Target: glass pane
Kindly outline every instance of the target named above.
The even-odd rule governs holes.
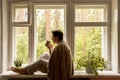
[[[103,57],[106,53],[105,49],[106,49],[105,45],[106,47],[106,40],[107,36],[106,38],[107,33],[106,29],[108,28],[104,27],[97,27],[93,26],[95,27],[75,27],[75,64],[74,62],[75,66],[75,69],[80,69],[77,67],[78,61],[78,60],[82,58],[84,55],[89,53],[90,55],[91,53],[96,55],[101,56]]]
[[[29,31],[28,33],[28,27],[14,27],[13,30],[13,40],[14,48],[13,46],[14,59],[17,57],[24,59],[23,60],[24,65],[25,64],[28,63],[28,35]]]
[[[95,5],[97,6],[91,5],[86,5],[82,6],[76,6],[75,9],[75,22],[105,22],[107,17],[106,13],[107,11],[106,10],[106,6],[99,6]]]
[[[35,43],[36,41],[35,45],[36,43],[36,47],[35,51],[36,49],[35,56],[36,54],[36,59],[38,59],[41,55],[43,53],[47,51],[47,47],[46,49],[45,45],[46,40],[51,40],[51,31],[57,29],[59,29],[63,31],[64,32],[65,16],[64,12],[65,13],[64,7],[62,8],[58,8],[57,10],[56,6],[53,7],[49,9],[49,6],[46,10],[43,5],[42,8],[36,8],[35,11],[35,22],[36,34]]]
[[[12,8],[13,9],[12,12],[13,10],[12,15],[12,22],[27,22],[28,20],[28,7],[27,9],[26,5],[13,5]]]

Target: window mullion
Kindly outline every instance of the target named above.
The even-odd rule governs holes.
[[[34,43],[35,45],[34,36],[35,38],[34,34],[35,36],[34,29],[34,25],[33,27],[34,23],[34,6],[31,2],[28,9],[29,13],[29,17],[28,18],[30,22],[30,25],[29,32],[30,30],[29,35],[29,45],[28,58],[29,60],[28,61],[29,63],[34,62],[35,58],[35,51],[34,48],[35,50],[34,46],[35,47]]]
[[[33,46],[34,43],[32,42],[34,42],[32,38],[33,38],[33,32],[31,26],[29,29],[29,43],[28,47],[29,45],[28,54],[28,63],[30,63],[34,61],[33,58],[34,55],[32,54],[34,53],[33,50],[34,47]]]
[[[75,21],[74,26],[108,26],[110,24],[107,22],[76,22]]]
[[[70,19],[71,31],[70,33],[71,37],[70,35],[71,39],[71,49],[74,57],[75,54],[74,49],[74,12],[75,14],[74,9],[74,3],[70,3]]]

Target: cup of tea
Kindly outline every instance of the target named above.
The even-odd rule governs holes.
[[[50,43],[50,41],[46,41],[45,46],[48,46]]]

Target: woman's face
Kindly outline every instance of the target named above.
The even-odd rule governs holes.
[[[58,43],[59,42],[58,37],[56,37],[53,35],[52,34],[52,39],[53,43]]]

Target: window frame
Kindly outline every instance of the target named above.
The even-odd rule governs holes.
[[[33,3],[33,6],[35,6],[33,7],[34,9],[33,9],[33,17],[35,15],[34,13],[35,13],[35,9],[61,9],[62,8],[64,9],[65,12],[64,13],[65,15],[64,15],[64,20],[65,22],[64,22],[64,32],[66,32],[67,29],[66,28],[67,28],[67,23],[66,23],[67,22],[67,15],[66,14],[67,14],[67,11],[66,10],[67,10],[67,6],[69,5],[65,3],[36,3],[37,2]],[[34,34],[35,34],[35,25],[34,22],[35,22],[35,18],[33,18],[32,22],[33,22],[33,24],[34,26],[33,27],[34,28]],[[32,58],[33,58],[32,62],[36,61],[35,57],[36,58],[36,55],[35,54],[32,54],[33,56]],[[66,35],[67,35],[67,33],[64,34],[64,39],[67,40]],[[34,53],[36,53],[35,48],[37,46],[34,44]],[[35,43],[35,39],[34,39],[34,43]],[[36,37],[34,36],[34,38]],[[65,14],[66,13],[66,14]]]
[[[15,57],[16,53],[15,55],[15,46],[16,48],[15,44],[16,46],[15,42],[17,41],[13,40],[15,38],[14,34],[15,32],[14,33],[14,28],[24,28],[22,27],[27,28],[28,28],[28,61],[29,63],[30,61],[29,57],[30,58],[31,58],[29,54],[29,47],[30,41],[29,36],[30,38],[30,31],[29,33],[30,29],[29,26],[13,26],[12,29],[12,66],[14,63],[13,64]]]
[[[95,26],[106,26],[108,31],[107,32],[107,43],[106,44],[107,48],[105,52],[107,52],[107,58],[104,53],[104,55],[107,59],[108,61],[112,62],[111,59],[111,18],[110,14],[111,16],[110,12],[111,14],[110,9],[110,4],[108,3],[93,3],[95,4],[91,3],[73,3],[72,5],[73,9],[72,7],[72,13],[71,11],[72,15],[72,24],[73,22],[72,27],[72,35],[73,41],[72,39],[72,44],[74,44],[72,47],[72,49],[74,52],[73,52],[75,56],[75,49],[74,50],[75,46],[75,41],[74,39],[75,35],[74,37],[75,33],[74,30],[75,32],[75,27],[79,27],[88,26],[86,27],[90,26],[88,27]],[[75,22],[75,5],[102,5],[100,4],[108,6],[107,7],[107,12],[108,10],[107,15],[107,20],[104,22]],[[110,71],[112,68],[111,66]]]
[[[24,24],[22,25],[26,24],[30,24],[30,3],[28,2],[14,3],[11,2],[10,5],[10,20],[11,18],[10,23],[14,25],[19,25]],[[13,17],[14,19],[13,15],[15,14],[15,8],[16,10],[18,8],[27,8],[28,12],[27,14],[28,16],[27,20],[29,21],[22,21],[24,22],[20,21],[22,22],[17,22],[13,21]],[[12,9],[13,6],[16,5],[18,4],[18,6],[15,6],[13,10]],[[25,5],[27,6],[22,6]],[[13,13],[14,11],[14,14],[11,13]]]
[[[29,63],[33,62],[34,60],[34,55],[33,53],[35,52],[34,47],[35,47],[34,42],[36,40],[32,39],[34,38],[34,32],[35,34],[34,27],[34,5],[40,4],[45,5],[51,5],[55,4],[55,5],[57,4],[66,5],[66,22],[65,27],[66,25],[65,29],[66,35],[65,34],[66,40],[70,46],[72,51],[74,57],[74,54],[74,27],[77,26],[97,26],[95,25],[104,26],[102,25],[106,26],[110,26],[108,28],[108,42],[107,40],[108,46],[107,44],[108,49],[107,49],[109,57],[108,59],[111,61],[111,50],[110,52],[111,48],[111,18],[110,14],[111,16],[110,7],[111,6],[109,2],[110,1],[104,1],[104,0],[96,2],[98,1],[93,2],[95,1],[93,0],[92,2],[94,3],[91,3],[91,1],[85,0],[85,3],[84,0],[80,1],[75,0],[77,1],[72,0],[68,1],[69,0],[54,1],[56,0],[46,1],[46,4],[44,1],[40,0],[39,1],[37,0],[30,0],[30,2],[23,1],[19,2],[15,2],[14,0],[10,2],[10,6],[12,3],[17,4],[28,4],[28,8],[29,14],[28,22],[26,23],[27,22],[22,23],[24,22],[12,22],[12,17],[10,17],[9,23],[10,21],[9,32],[9,40],[10,38],[8,45],[9,43],[8,51],[10,52],[9,57],[8,57],[10,61],[9,62],[9,69],[10,69],[12,61],[12,38],[11,40],[12,34],[12,26],[28,26],[29,28],[29,52],[28,50],[29,58]],[[108,7],[108,18],[107,22],[74,22],[74,6],[80,4],[106,4]],[[10,10],[10,16],[12,15]],[[10,8],[8,9],[11,9],[11,5]],[[68,14],[69,12],[69,16]]]

